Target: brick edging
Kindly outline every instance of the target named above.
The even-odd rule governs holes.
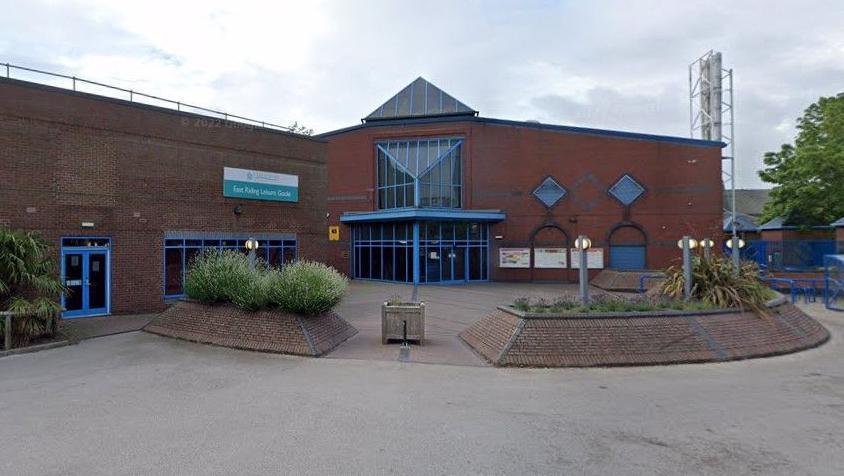
[[[308,356],[323,356],[359,331],[335,313],[329,312],[315,316],[301,316],[276,310],[246,311],[229,304],[208,305],[189,301],[180,301],[157,316],[143,330],[151,333],[194,342],[247,350]]]
[[[460,339],[494,366],[539,367],[566,367],[656,365],[703,362],[718,362],[787,354],[816,347],[830,340],[829,332],[819,323],[792,304],[773,307],[771,318],[763,318],[751,312],[736,312],[701,315],[689,314],[670,316],[604,317],[600,319],[523,318],[511,313],[498,310],[476,322],[460,334]]]

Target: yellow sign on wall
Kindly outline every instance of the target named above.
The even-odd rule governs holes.
[[[339,226],[333,225],[335,226],[329,226],[328,232],[329,240],[330,241],[339,241],[340,237],[340,233]]]

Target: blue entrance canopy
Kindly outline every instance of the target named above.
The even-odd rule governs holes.
[[[417,208],[405,208],[363,212],[344,212],[340,218],[341,223],[354,223],[396,221],[404,221],[449,220],[483,222],[500,222],[506,218],[506,214],[499,210],[472,210]]]

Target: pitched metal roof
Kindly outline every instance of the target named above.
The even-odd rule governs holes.
[[[763,224],[758,228],[761,230],[776,230],[796,228],[796,227],[785,225],[783,217],[776,217]]]
[[[835,227],[844,227],[844,217],[841,218],[830,224],[830,226]]]
[[[736,232],[755,232],[759,230],[755,219],[747,214],[737,213],[736,220]],[[725,212],[723,218],[723,231],[728,233],[732,231],[732,216],[730,212]]]
[[[738,214],[745,214],[754,217],[758,217],[762,215],[765,204],[769,201],[770,189],[736,189],[736,209]],[[731,210],[731,190],[727,189],[724,192],[724,197],[723,201],[725,210]]]
[[[365,122],[392,119],[455,115],[466,115],[473,116],[479,113],[475,110],[469,107],[423,78],[419,77],[392,97],[366,117],[361,120]]]

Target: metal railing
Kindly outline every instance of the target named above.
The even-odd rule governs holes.
[[[163,103],[180,112],[197,113],[201,115],[211,114],[222,120],[251,126],[297,133],[292,127],[279,125],[268,122],[228,113],[165,98],[136,91],[81,78],[7,63],[0,63],[0,67],[5,68],[5,77],[11,79],[18,79],[53,86],[57,86],[50,83],[17,78],[12,75],[12,71],[23,71],[58,78],[71,80],[71,87],[72,91],[87,92],[78,90],[78,85],[85,84],[100,87],[126,94],[128,101],[140,104],[156,105],[137,100],[140,98],[145,98]]]

